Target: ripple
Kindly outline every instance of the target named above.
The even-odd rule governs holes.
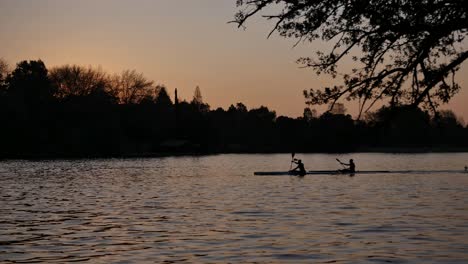
[[[369,175],[350,177],[253,177],[251,172],[263,167],[273,171],[281,169],[282,155],[221,155],[196,158],[188,157],[153,159],[57,161],[32,162],[16,161],[0,161],[0,263],[66,263],[77,262],[100,263],[398,263],[466,263],[468,243],[468,176],[455,174],[407,175],[390,174],[377,176]],[[450,170],[447,164],[457,164],[467,159],[468,155],[425,156],[421,160],[411,155],[356,154],[355,160],[363,160],[376,167],[391,163],[394,167],[434,165]],[[309,164],[320,169],[332,158],[326,155],[304,155]]]

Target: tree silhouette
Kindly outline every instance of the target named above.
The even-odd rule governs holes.
[[[340,103],[330,104],[330,110],[329,110],[331,114],[338,115],[342,115],[346,114],[347,110],[344,104]]]
[[[427,112],[413,106],[387,107],[384,106],[373,114],[369,120],[370,122],[369,126],[374,130],[374,135],[378,137],[379,143],[384,146],[389,147],[431,146],[432,141],[430,139],[430,117]]]
[[[440,110],[438,115],[434,116],[435,121],[440,123],[439,125],[444,126],[442,127],[455,128],[453,127],[459,128],[463,127],[463,120],[462,120],[456,116],[456,115],[453,111],[449,110],[442,110],[441,112]]]
[[[314,119],[315,118],[317,118],[317,111],[316,109],[312,109],[308,107],[304,108],[304,109],[302,118],[308,122]]]
[[[50,69],[50,78],[58,89],[57,92],[57,97],[61,99],[74,96],[86,96],[99,90],[108,91],[111,86],[109,75],[100,68],[85,67],[77,65],[65,65]]]
[[[8,63],[2,58],[0,58],[0,95],[1,97],[3,93],[4,94],[6,87],[6,80],[8,73]]]
[[[116,97],[121,86],[111,80],[108,73],[96,68],[66,65],[54,68],[49,72],[42,61],[21,61],[12,72],[7,72],[3,90],[0,94],[0,158],[62,158],[155,155],[185,153],[268,152],[339,152],[362,151],[419,151],[423,150],[464,151],[468,148],[468,129],[452,111],[443,111],[433,114],[413,106],[385,106],[374,113],[366,112],[366,120],[353,120],[341,103],[331,104],[332,109],[319,116],[315,110],[306,107],[303,117],[293,118],[282,116],[277,117],[275,112],[264,106],[250,109],[241,102],[230,106],[227,110],[219,107],[215,110],[210,110],[207,104],[202,101],[199,87],[194,102],[181,101],[177,106],[173,104],[164,85],[139,90],[135,84],[149,82],[131,82],[140,75],[131,70],[125,79],[130,80],[125,87],[138,89],[132,99],[125,100]],[[142,95],[144,99],[136,99]]]
[[[54,99],[55,89],[48,76],[48,71],[44,63],[40,60],[36,61],[33,60],[29,61],[23,61],[17,64],[17,66],[13,72],[7,77],[6,81],[8,86],[7,95],[18,107],[26,107],[27,110],[34,111],[38,107],[45,105]]]
[[[5,80],[8,73],[8,63],[2,58],[0,58],[0,81]]]
[[[422,104],[434,110],[441,103],[446,103],[459,91],[460,87],[453,78],[459,68],[468,56],[468,52],[462,44],[468,32],[467,13],[465,1],[448,0],[414,1],[410,0],[392,1],[356,1],[334,0],[302,1],[274,0],[237,0],[237,6],[243,9],[236,14],[234,22],[240,27],[244,25],[248,19],[264,10],[276,11],[275,14],[263,16],[276,22],[270,34],[277,32],[283,37],[295,38],[298,42],[311,42],[319,39],[332,44],[330,50],[317,52],[316,58],[305,57],[298,60],[300,64],[314,69],[318,74],[323,73],[330,74],[335,78],[338,74],[337,66],[346,57],[351,57],[358,66],[343,77],[343,84],[332,87],[327,87],[323,90],[313,89],[304,92],[309,103],[316,104],[334,103],[341,98],[360,100],[360,113],[369,110],[377,100],[388,99],[392,105],[408,104],[415,106]]]
[[[2,108],[2,123],[4,130],[1,135],[6,151],[31,154],[39,152],[43,149],[47,149],[47,139],[53,126],[50,117],[53,112],[55,101],[55,88],[52,84],[48,76],[48,71],[44,63],[40,60],[32,60],[19,62],[14,70],[10,73],[6,79],[6,86]]]
[[[157,106],[165,109],[170,108],[168,107],[172,106],[172,102],[167,92],[167,90],[165,86],[159,85],[156,88],[156,95],[155,102]]]
[[[196,86],[194,93],[193,100],[192,98],[192,103],[195,104],[199,105],[203,104],[203,100],[199,86]]]
[[[196,86],[194,93],[193,99],[192,99],[191,103],[197,110],[201,112],[205,112],[209,111],[209,105],[204,103],[203,100],[200,88],[198,87],[200,86]]]
[[[112,88],[114,92],[118,97],[121,104],[134,104],[139,103],[142,99],[146,97],[151,93],[150,89],[152,88],[153,82],[148,80],[144,77],[142,73],[138,73],[134,70],[125,70],[119,75],[114,75],[112,82]]]
[[[242,114],[246,114],[248,111],[247,107],[242,103],[237,103],[235,107],[235,110],[240,113]],[[231,107],[233,107],[232,105]]]

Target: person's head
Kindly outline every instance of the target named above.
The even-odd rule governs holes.
[[[353,159],[349,159],[351,160],[348,162],[353,163]]]
[[[298,163],[302,163],[301,159],[298,159],[297,161]]]

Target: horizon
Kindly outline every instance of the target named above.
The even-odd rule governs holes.
[[[316,76],[312,69],[302,69],[294,61],[302,56],[312,55],[315,49],[324,43],[306,43],[293,48],[294,40],[281,38],[276,35],[266,38],[273,24],[254,19],[244,30],[227,22],[233,19],[236,12],[235,1],[214,1],[204,0],[197,3],[165,0],[156,2],[145,0],[136,3],[128,1],[100,1],[96,3],[88,0],[78,2],[53,0],[39,1],[24,1],[0,0],[0,38],[3,48],[0,57],[5,59],[13,69],[19,61],[42,59],[49,69],[66,64],[99,67],[110,73],[119,73],[126,69],[135,70],[156,83],[165,85],[172,99],[176,87],[181,99],[191,100],[196,86],[200,87],[204,100],[214,109],[220,107],[224,109],[241,101],[250,109],[265,106],[279,115],[294,117],[301,116],[306,105],[302,90],[321,87],[335,83],[328,75]],[[462,90],[447,104],[439,109],[449,109],[464,120],[468,120],[468,107],[464,103],[468,98],[468,92],[465,87],[468,82],[468,70],[465,63],[456,75]],[[355,119],[357,111],[357,103],[342,101]],[[311,106],[322,113],[327,106]]]

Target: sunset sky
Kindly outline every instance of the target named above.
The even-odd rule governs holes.
[[[302,91],[309,88],[317,88],[334,82],[327,76],[317,77],[312,70],[299,68],[295,61],[298,57],[313,55],[322,44],[304,44],[294,48],[294,40],[283,39],[276,36],[267,39],[267,35],[272,26],[258,17],[248,22],[246,30],[239,29],[233,24],[228,24],[236,12],[235,0],[27,0],[0,0],[0,58],[4,58],[12,67],[20,60],[42,59],[48,67],[70,64],[100,66],[111,74],[134,68],[156,83],[166,85],[172,96],[174,88],[178,88],[180,98],[191,100],[195,87],[200,86],[204,100],[214,108],[219,106],[226,108],[231,104],[242,102],[250,109],[264,104],[281,115],[300,116],[305,106]],[[468,69],[466,61],[457,75],[462,90],[446,108],[451,109],[468,121]],[[355,115],[356,103],[347,103],[350,112]]]

